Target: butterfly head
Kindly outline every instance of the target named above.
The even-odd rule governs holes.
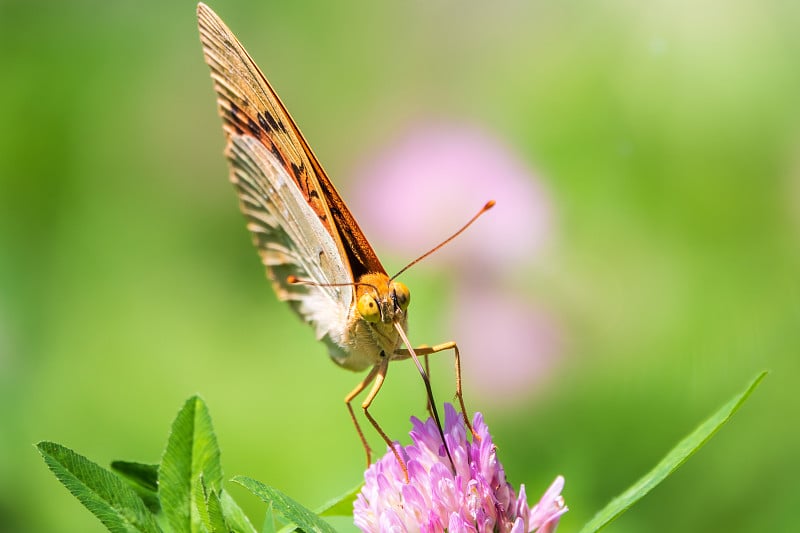
[[[369,323],[377,323],[390,324],[394,322],[404,323],[406,312],[410,302],[410,293],[406,285],[396,280],[391,280],[384,274],[366,274],[358,281],[357,298],[357,310],[362,319]]]

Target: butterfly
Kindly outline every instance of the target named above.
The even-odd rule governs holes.
[[[263,74],[231,31],[209,7],[201,3],[197,7],[200,37],[206,62],[210,68],[227,143],[225,150],[230,169],[230,179],[238,194],[240,208],[278,298],[287,302],[313,329],[335,363],[354,372],[370,369],[367,375],[344,399],[370,463],[370,449],[350,403],[367,387],[371,388],[361,406],[366,417],[393,451],[401,465],[406,468],[391,441],[368,410],[384,381],[390,361],[413,358],[424,380],[428,396],[428,407],[438,424],[439,419],[427,374],[417,357],[452,349],[455,355],[457,395],[462,412],[466,413],[461,392],[460,359],[457,345],[453,342],[413,349],[406,336],[410,292],[407,286],[395,278],[406,269],[390,277],[290,115]],[[494,204],[490,202],[462,228],[439,246],[450,241]],[[406,268],[435,251],[438,247],[410,263]]]

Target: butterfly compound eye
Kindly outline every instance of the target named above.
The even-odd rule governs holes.
[[[365,292],[359,299],[357,305],[357,310],[363,319],[369,322],[378,322],[380,319],[380,309],[376,300],[371,294]]]
[[[392,289],[395,296],[395,300],[398,306],[404,311],[407,309],[410,303],[410,293],[408,287],[401,282],[395,281],[392,284]]]

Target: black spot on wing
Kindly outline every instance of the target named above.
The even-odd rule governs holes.
[[[312,189],[307,182],[307,177],[305,174],[305,168],[302,163],[299,165],[292,161],[291,166],[291,170],[294,176],[295,176],[299,179],[302,175],[305,179],[306,183],[306,190]]]
[[[328,206],[330,210],[335,219],[337,219],[341,217],[341,212],[337,206],[332,204]]]
[[[277,146],[277,145],[273,144],[271,148],[271,151],[273,155],[281,164],[285,169],[286,167],[286,162],[283,156]]]
[[[272,131],[273,128],[270,127],[270,125],[262,113],[258,113],[257,115],[257,119],[259,124],[264,131],[268,132]]]
[[[257,118],[259,123],[264,130],[268,132],[273,131],[279,131],[285,134],[287,131],[285,126],[282,122],[276,121],[275,117],[268,113],[258,113]]]
[[[238,120],[238,116],[241,110],[239,108],[234,102],[230,101],[229,103],[230,109],[229,107],[229,112],[230,120],[232,121],[236,121]]]
[[[251,119],[253,118],[248,117],[247,120],[247,126],[252,135],[256,137],[259,137],[262,132],[261,128]]]
[[[291,172],[301,189],[308,192],[308,200],[315,199],[319,199],[320,197],[313,180],[306,170],[305,165],[301,162],[299,165],[293,162],[291,164]],[[320,215],[321,219],[325,220],[326,216]]]

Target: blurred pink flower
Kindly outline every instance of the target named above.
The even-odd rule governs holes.
[[[376,242],[391,244],[393,253],[412,259],[438,243],[462,225],[490,199],[497,200],[497,207],[469,230],[469,237],[458,239],[437,253],[437,261],[452,261],[461,268],[487,268],[494,272],[504,272],[530,260],[543,245],[550,231],[551,217],[550,201],[542,185],[527,166],[508,146],[482,129],[448,123],[421,123],[415,125],[402,137],[364,163],[356,175],[358,186],[354,188],[351,205],[357,217],[372,234],[368,236]]]
[[[464,357],[463,374],[471,392],[480,394],[484,403],[489,402],[499,405],[509,404],[531,396],[538,390],[533,385],[549,375],[563,350],[562,333],[556,321],[544,310],[534,308],[529,301],[506,292],[500,287],[490,284],[456,282],[458,288],[455,292],[455,308],[452,314],[450,327]]]
[[[480,413],[474,414],[473,427],[481,440],[468,441],[463,417],[451,404],[445,404],[445,439],[453,460],[452,466],[446,454],[434,419],[424,422],[412,417],[412,445],[404,447],[396,444],[408,467],[409,481],[391,450],[365,472],[365,483],[354,504],[354,519],[357,526],[365,532],[381,531],[438,533],[446,531],[451,532],[552,533],[562,516],[568,510],[561,495],[565,480],[559,475],[534,508],[528,506],[523,484],[517,497],[512,486],[507,482],[502,464],[498,461],[491,435]]]
[[[410,260],[431,248],[458,228],[489,199],[495,199],[498,205],[470,228],[468,232],[436,253],[429,263],[435,265],[447,264],[455,291],[455,302],[451,329],[464,357],[464,373],[470,388],[488,402],[504,404],[520,401],[538,390],[533,384],[545,378],[560,354],[562,345],[560,328],[545,310],[535,308],[522,297],[511,295],[501,287],[504,281],[513,278],[530,264],[552,233],[552,206],[544,185],[510,147],[483,129],[463,125],[435,122],[415,124],[401,137],[364,164],[356,174],[358,186],[353,191],[353,210],[374,243],[391,245],[394,254]]]

